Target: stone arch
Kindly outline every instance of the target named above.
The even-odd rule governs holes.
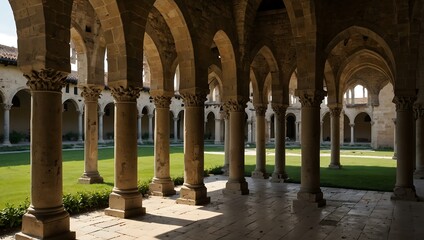
[[[108,86],[115,87],[112,85],[128,87],[128,85],[135,87],[142,87],[142,82],[139,77],[142,76],[143,52],[143,45],[145,28],[149,11],[151,7],[150,1],[111,1],[107,3],[101,1],[89,0],[95,11],[101,23],[104,33],[107,50],[108,66]]]
[[[367,112],[359,112],[355,117],[354,124],[355,124],[354,128],[354,132],[355,142],[362,142],[371,143],[371,129],[372,125],[371,124],[372,120],[370,116]]]
[[[62,128],[63,140],[66,141],[77,141],[79,136],[79,128],[78,123],[79,113],[82,113],[77,102],[72,98],[67,98],[67,99],[63,101],[62,122]]]
[[[22,88],[18,88],[14,94],[10,95],[10,99],[5,101],[4,103],[13,104],[13,98],[16,97],[19,99],[19,106],[15,103],[10,110],[10,132],[16,131],[23,134],[28,137],[29,141],[30,129],[31,105],[31,94],[28,88],[24,87],[20,87]]]
[[[82,107],[83,109],[83,107],[79,105],[76,99],[69,97],[64,99],[63,98],[62,103],[64,103],[68,101],[72,104],[74,105],[76,111],[83,111]]]
[[[22,90],[30,91],[28,90],[30,89],[26,86],[23,86],[19,87],[15,89],[9,94],[9,98],[5,98],[4,101],[4,103],[12,103],[12,100],[15,95]]]
[[[150,83],[151,90],[167,90],[173,92],[172,88],[173,84],[166,83],[166,79],[164,79],[163,61],[160,54],[156,44],[148,33],[145,33],[144,38],[144,52],[146,56],[150,71],[151,77],[154,81]]]
[[[69,29],[71,25],[72,1],[48,1],[36,0],[30,1],[25,4],[18,0],[9,1],[14,14],[17,32],[19,53],[18,57],[19,67],[25,74],[29,74],[33,71],[38,71],[46,69],[52,69],[66,73],[70,73],[70,64],[69,47],[70,33]],[[44,33],[42,34],[37,30],[33,30],[34,25]],[[61,20],[57,21],[59,16]]]
[[[219,30],[214,34],[213,40],[217,47],[219,51],[222,69],[222,79],[225,79],[221,83],[223,96],[237,96],[237,89],[233,87],[238,84],[237,77],[237,71],[236,58],[233,45],[227,34],[223,30]]]
[[[188,16],[188,13],[182,11],[187,10],[178,5],[182,3],[178,3],[173,0],[163,0],[159,1],[155,1],[154,6],[161,14],[168,26],[174,39],[176,49],[178,57],[178,63],[180,75],[184,77],[184,81],[180,81],[180,90],[187,89],[200,86],[205,85],[200,76],[196,76],[195,51],[190,31],[193,27],[191,22],[184,16]]]

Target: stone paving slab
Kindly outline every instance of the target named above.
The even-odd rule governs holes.
[[[424,202],[406,202],[389,200],[392,193],[330,188],[321,188],[328,203],[324,208],[307,207],[303,209],[292,209],[292,202],[296,197],[300,184],[272,183],[267,180],[247,178],[250,191],[250,195],[223,195],[222,190],[225,186],[226,180],[225,176],[212,176],[205,179],[211,203],[204,206],[191,206],[175,204],[178,195],[167,198],[150,196],[142,202],[147,211],[146,215],[131,219],[119,219],[104,215],[103,211],[97,211],[71,217],[71,229],[76,232],[77,240],[135,239],[210,240],[259,239],[263,240],[272,239],[291,239],[295,240],[304,239],[324,239],[328,240],[343,239],[418,239],[424,239]],[[13,239],[13,235],[1,236],[0,239]],[[424,182],[416,182],[419,189],[424,186]]]

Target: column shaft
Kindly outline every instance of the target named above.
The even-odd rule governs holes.
[[[286,114],[287,105],[273,104],[272,107],[275,113],[275,166],[274,171],[272,174],[271,182],[280,182],[289,178],[286,172],[285,141],[286,131],[285,112]]]
[[[139,114],[138,117],[138,142],[139,144],[143,144],[142,135],[142,118],[143,114]]]
[[[98,113],[99,121],[99,125],[98,134],[99,134],[98,138],[98,142],[102,143],[104,142],[103,135],[103,122],[104,112],[100,112]]]
[[[215,139],[214,143],[217,144],[221,144],[221,124],[222,120],[218,118],[219,119],[215,119]]]
[[[416,169],[414,175],[415,178],[420,179],[424,179],[424,107],[420,104],[419,104],[415,106],[416,120]]]
[[[393,192],[392,199],[403,200],[411,200],[415,201],[418,200],[413,182],[414,160],[413,158],[415,149],[414,129],[411,127],[414,122],[413,111],[412,106],[415,100],[414,97],[395,96],[394,100],[393,100],[396,105],[396,111],[397,115],[396,126],[397,152],[396,184]]]
[[[144,214],[145,210],[142,206],[142,197],[137,188],[137,162],[138,158],[137,153],[137,109],[136,100],[139,95],[139,89],[124,88],[112,88],[112,94],[115,99],[115,128],[114,132],[115,138],[115,149],[114,156],[115,160],[114,183],[114,187],[109,199],[109,207],[105,210],[104,214],[122,218],[127,218]]]
[[[307,91],[299,91],[300,102],[302,103],[301,112],[302,135],[301,137],[302,141],[301,150],[301,185],[300,190],[297,195],[297,201],[293,201],[295,206],[307,204],[311,203],[319,207],[325,205],[325,201],[323,198],[323,194],[320,188],[320,138],[320,105],[324,96],[323,92],[317,90],[313,91],[305,90]]]
[[[155,127],[154,148],[154,177],[149,187],[152,195],[159,196],[168,196],[173,195],[177,192],[174,189],[174,184],[170,176],[170,145],[169,141],[170,127],[169,110],[169,106],[171,102],[171,97],[161,96],[153,96],[154,100],[156,109]]]
[[[350,124],[351,130],[351,138],[350,145],[354,145],[354,128],[355,124]]]
[[[153,142],[153,119],[154,115],[152,114],[148,114],[149,122],[149,127],[148,125],[149,129],[148,140],[149,142]]]
[[[83,113],[82,111],[78,111],[78,141],[83,141]]]
[[[266,164],[265,141],[265,130],[266,132],[265,125],[265,117],[266,107],[261,105],[262,106],[255,106],[256,114],[256,166],[255,170],[251,173],[252,178],[265,178],[265,179],[269,177],[267,173],[266,172]]]
[[[229,112],[224,110],[223,115],[224,121],[224,125],[225,131],[224,129],[225,134],[224,141],[224,153],[225,151],[224,162],[223,173],[226,177],[227,176],[229,175],[229,171],[230,153],[229,155],[230,147],[230,140],[229,121]]]
[[[79,183],[87,184],[98,183],[102,183],[103,179],[100,175],[98,171],[98,117],[98,99],[101,92],[101,88],[92,88],[84,87],[82,92],[85,102],[85,113],[84,117],[85,121],[85,130],[84,153],[84,172],[80,178],[78,179]]]
[[[177,199],[177,203],[193,205],[200,205],[209,203],[210,199],[207,195],[207,190],[203,182],[204,166],[204,103],[206,99],[206,93],[199,93],[195,94],[191,93],[181,93],[185,105],[184,117],[185,132],[184,143],[184,184],[180,191],[180,198]]]
[[[69,215],[64,209],[62,199],[62,183],[63,181],[62,172],[62,88],[67,74],[50,70],[43,70],[39,72],[34,72],[30,75],[25,75],[28,79],[27,85],[30,86],[32,99],[31,104],[31,151],[30,155],[31,159],[31,202],[27,213],[23,216],[22,223],[22,231],[16,235],[16,239],[31,239],[35,238],[42,239],[48,238],[61,239],[75,239],[75,233],[70,231]]]
[[[11,104],[4,104],[4,119],[3,124],[4,124],[3,143],[4,146],[9,146],[11,145],[9,137],[10,133],[10,110],[12,106]]]
[[[331,121],[331,161],[329,166],[330,168],[339,169],[341,168],[340,161],[340,120],[341,108],[336,107],[330,109]]]
[[[223,193],[240,194],[244,195],[249,193],[248,185],[244,176],[245,159],[244,150],[244,134],[245,112],[244,112],[246,101],[229,101],[223,106],[229,111],[229,123],[230,139],[229,149],[230,165],[229,178]]]
[[[179,118],[177,117],[175,117],[173,118],[174,122],[174,143],[178,143],[178,122]]]

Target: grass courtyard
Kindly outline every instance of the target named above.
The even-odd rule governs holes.
[[[390,158],[394,153],[390,151],[354,150],[341,150],[341,163],[344,167],[340,170],[327,169],[330,160],[329,151],[324,149],[321,153],[321,186],[325,186],[384,191],[392,191],[395,182],[396,162]],[[4,208],[6,203],[17,205],[29,197],[30,187],[30,179],[29,152],[0,154],[0,209]],[[99,149],[99,172],[106,182],[102,184],[84,185],[76,183],[84,169],[83,150],[63,150],[63,193],[73,193],[85,191],[111,190],[113,186],[113,148]],[[141,182],[149,181],[153,176],[153,146],[143,146],[138,148],[138,175]],[[300,182],[300,148],[286,149],[287,155],[286,159],[287,171],[291,182]],[[171,177],[183,177],[184,166],[183,161],[184,157],[182,146],[171,147]],[[209,169],[223,165],[224,160],[223,147],[205,147],[205,151],[211,153],[205,153],[205,169]],[[255,167],[255,156],[248,153],[254,153],[254,149],[248,149],[245,159],[245,172],[248,177]],[[274,166],[274,150],[270,148],[267,152],[267,172],[272,173]]]

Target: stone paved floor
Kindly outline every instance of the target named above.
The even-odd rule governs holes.
[[[424,239],[424,202],[395,202],[390,200],[391,193],[329,188],[322,188],[324,195],[327,200],[327,206],[323,208],[309,208],[292,210],[292,202],[299,188],[299,184],[271,183],[266,180],[248,179],[250,194],[246,196],[231,195],[229,196],[221,194],[226,182],[225,176],[213,176],[205,179],[208,190],[208,194],[211,198],[211,204],[204,206],[193,206],[179,205],[175,203],[176,196],[171,198],[151,197],[142,201],[148,213],[144,216],[129,220],[119,219],[103,215],[103,210],[72,217],[71,222],[71,229],[77,233],[77,239],[85,240],[120,239],[146,239],[199,240],[220,239],[224,240],[241,239],[324,239],[328,240],[337,239],[418,239]],[[419,188],[424,187],[424,182],[417,182]],[[5,236],[4,239],[12,239],[12,236]]]

